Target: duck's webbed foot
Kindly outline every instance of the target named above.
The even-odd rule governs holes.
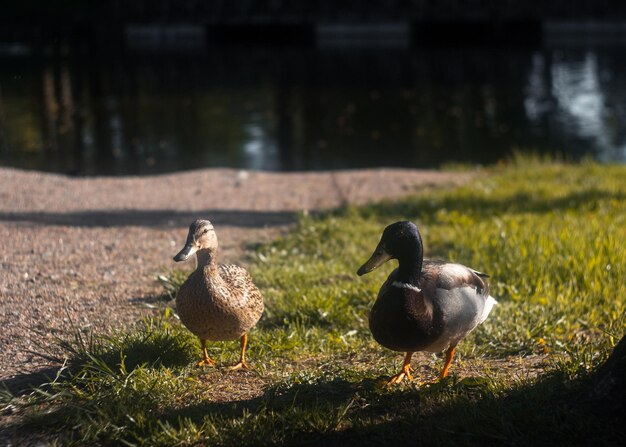
[[[240,359],[238,363],[230,368],[230,370],[250,370],[250,368],[247,364],[245,359],[245,355],[247,344],[247,333],[246,333],[244,334],[243,334],[240,340],[241,350]]]
[[[197,363],[197,365],[202,367],[207,366],[215,366],[216,362],[208,357],[206,357],[201,360],[201,361]]]
[[[235,365],[229,368],[229,369],[233,371],[238,370],[250,370],[250,368],[244,360],[239,362]]]
[[[215,366],[216,362],[210,358],[208,357],[208,353],[206,347],[206,339],[200,339],[201,344],[203,353],[203,358],[197,365],[202,367],[207,366]]]
[[[410,362],[413,352],[407,352],[404,359],[402,370],[397,374],[392,377],[387,384],[390,385],[400,384],[406,377],[409,381],[413,381],[413,377],[411,373],[414,371],[410,364]]]

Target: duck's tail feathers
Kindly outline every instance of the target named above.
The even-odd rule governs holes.
[[[480,318],[480,323],[483,323],[488,317],[493,308],[497,303],[497,302],[493,297],[489,296],[488,296],[486,300],[484,305],[482,314]]]

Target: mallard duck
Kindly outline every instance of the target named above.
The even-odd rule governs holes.
[[[176,298],[177,312],[183,324],[200,339],[204,358],[197,365],[210,367],[216,363],[209,358],[206,347],[206,341],[222,341],[240,339],[241,348],[240,361],[230,369],[249,369],[245,357],[249,330],[260,320],[264,307],[262,295],[245,269],[236,265],[219,265],[217,261],[218,243],[213,225],[207,220],[196,220],[190,226],[185,246],[173,259],[177,262],[184,261],[194,254],[197,254],[197,266],[180,288]]]
[[[446,349],[445,364],[439,376],[441,380],[446,377],[458,343],[479,324],[485,321],[496,302],[489,294],[488,275],[459,264],[433,260],[423,260],[423,246],[421,236],[416,225],[408,221],[400,221],[387,226],[372,256],[356,273],[360,276],[370,272],[391,259],[397,259],[400,265],[389,276],[382,286],[370,313],[369,326],[375,340],[386,348],[405,353],[404,361],[400,372],[391,378],[389,384],[401,383],[405,378],[412,380],[410,361],[414,351],[440,352]]]

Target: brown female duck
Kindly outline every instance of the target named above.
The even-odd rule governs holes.
[[[391,259],[397,259],[400,265],[389,276],[381,288],[369,318],[369,326],[375,340],[386,348],[406,353],[401,371],[390,379],[389,384],[399,383],[405,378],[412,380],[410,361],[413,353],[419,351],[440,352],[446,349],[446,359],[439,378],[446,377],[458,343],[479,324],[485,321],[496,302],[489,294],[488,275],[459,264],[437,261],[423,260],[423,248],[421,236],[415,224],[406,220],[389,225],[384,231],[380,241],[371,257],[357,272],[359,276],[369,272]]]
[[[215,365],[214,361],[207,356],[206,341],[220,341],[240,339],[241,343],[240,361],[231,369],[248,369],[245,358],[248,331],[260,320],[264,307],[262,295],[245,269],[235,265],[218,265],[217,260],[218,241],[212,223],[207,220],[197,220],[190,225],[185,247],[173,258],[177,262],[184,261],[195,253],[197,257],[197,268],[181,286],[176,298],[177,312],[183,324],[200,339],[203,351],[203,358],[199,365]]]

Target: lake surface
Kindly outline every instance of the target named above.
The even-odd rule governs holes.
[[[504,159],[514,150],[556,154],[575,159],[589,155],[603,162],[626,162],[626,47],[492,48],[367,49],[264,47],[191,48],[186,51],[150,51],[126,48],[105,52],[74,45],[58,45],[36,50],[6,50],[0,54],[0,165],[78,175],[140,175],[210,167],[227,167],[281,171],[344,169],[382,166],[428,168],[459,162],[485,164]]]

